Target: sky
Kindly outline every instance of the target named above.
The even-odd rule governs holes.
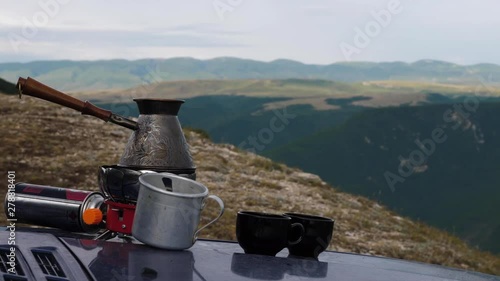
[[[20,62],[67,59],[74,60],[123,59],[186,57],[204,59],[227,56],[266,61],[278,59],[290,59],[310,64],[327,64],[344,61],[399,61],[412,62],[423,59],[443,60],[461,64],[492,63],[500,64],[500,0],[337,0],[328,1],[312,0],[199,0],[177,1],[147,0],[140,1],[122,0],[35,0],[31,1],[3,0],[0,12],[0,62]]]

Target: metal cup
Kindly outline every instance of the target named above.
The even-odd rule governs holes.
[[[208,195],[208,189],[202,184],[192,180],[168,173],[156,173],[154,174],[145,174],[139,177],[139,181],[141,185],[138,197],[132,233],[136,239],[148,245],[160,248],[174,250],[180,250],[190,248],[195,242],[200,231],[220,218],[224,211],[224,203],[220,198],[214,195]],[[220,208],[219,215],[213,220],[206,225],[197,230],[200,219],[200,215],[205,205],[207,199],[213,199],[219,204]]]

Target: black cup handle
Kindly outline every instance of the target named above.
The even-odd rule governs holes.
[[[294,245],[300,243],[303,237],[305,230],[302,224],[300,223],[292,223],[291,225],[291,229],[298,227],[300,228],[300,233],[299,238],[294,241],[288,241],[288,245]]]

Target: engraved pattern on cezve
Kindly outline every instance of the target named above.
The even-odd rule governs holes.
[[[120,160],[120,165],[129,166],[162,167],[170,169],[195,169],[188,145],[183,133],[179,122],[177,116],[167,115],[140,115],[138,121],[139,128],[133,132],[129,139],[124,152]]]

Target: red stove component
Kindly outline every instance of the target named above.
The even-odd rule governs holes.
[[[131,235],[132,233],[132,229],[134,218],[135,213],[136,205],[115,202],[110,200],[105,200],[104,202],[107,206],[106,224],[106,228],[111,231]]]

